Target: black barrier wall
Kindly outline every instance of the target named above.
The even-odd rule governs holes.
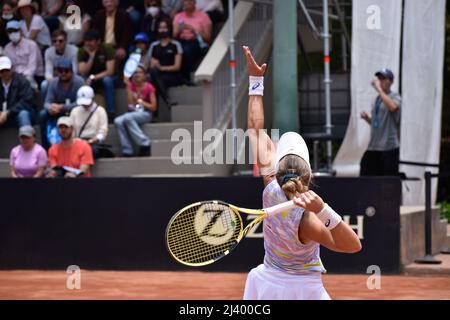
[[[167,252],[164,241],[166,224],[174,213],[188,204],[201,200],[218,199],[243,207],[260,208],[263,185],[260,179],[245,177],[227,178],[147,178],[50,180],[46,179],[30,180],[0,179],[0,269],[65,269],[70,265],[77,265],[82,269],[125,270],[193,270],[173,262]],[[365,273],[370,265],[379,266],[382,273],[399,273],[400,241],[399,211],[401,192],[400,180],[393,178],[317,178],[313,189],[320,195],[355,228],[361,238],[363,250],[356,254],[337,254],[322,248],[322,261],[329,272],[342,273]],[[256,229],[228,256],[217,263],[196,270],[245,272],[262,262],[264,253],[261,226]]]

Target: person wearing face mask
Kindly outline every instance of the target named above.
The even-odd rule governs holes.
[[[176,101],[171,101],[168,95],[168,87],[172,87],[182,85],[184,81],[180,71],[181,70],[183,49],[180,42],[171,38],[172,33],[170,20],[161,20],[158,25],[158,36],[159,40],[152,43],[149,50],[148,55],[150,58],[150,70],[151,80],[160,96],[169,107],[175,105]]]
[[[34,90],[38,90],[38,82],[42,81],[44,76],[44,66],[41,52],[35,41],[23,37],[21,31],[19,21],[13,20],[8,22],[6,28],[10,41],[4,49],[4,54],[10,58],[14,66],[16,72],[25,76]]]
[[[145,0],[145,6],[146,12],[144,18],[142,19],[140,31],[148,34],[151,42],[158,40],[158,31],[157,26],[161,20],[170,20],[170,17],[164,13],[161,9],[161,0]]]
[[[0,46],[3,47],[10,41],[8,35],[6,31],[6,25],[9,21],[14,20],[17,18],[14,14],[14,3],[10,0],[6,0],[2,2],[1,7],[1,12],[2,14],[0,20]]]

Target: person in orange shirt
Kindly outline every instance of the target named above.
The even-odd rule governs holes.
[[[71,120],[69,117],[63,116],[58,119],[57,124],[58,132],[61,138],[61,142],[52,146],[49,150],[49,164],[51,169],[47,176],[52,178],[56,177],[75,178],[81,176],[91,177],[90,169],[94,162],[92,150],[88,143],[78,138],[73,138],[73,125]]]

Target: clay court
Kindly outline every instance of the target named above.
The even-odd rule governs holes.
[[[70,290],[66,288],[67,273],[63,271],[0,271],[0,299],[138,299],[161,300],[241,300],[247,273],[216,273],[194,272],[127,272],[105,271],[91,271],[81,270],[81,290]],[[323,281],[331,297],[338,300],[359,299],[450,299],[450,276],[381,276],[381,290],[368,290],[366,283],[368,276],[362,275],[324,275]]]

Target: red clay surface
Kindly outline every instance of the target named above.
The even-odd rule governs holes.
[[[81,289],[70,290],[65,287],[68,275],[65,271],[0,271],[0,299],[122,299],[191,300],[199,300],[218,299],[222,300],[241,299],[247,274],[239,273],[170,272],[133,272],[91,271],[81,270]],[[369,290],[366,285],[368,276],[360,275],[324,275],[323,280],[327,290],[333,299],[450,299],[450,276],[433,277],[393,276],[381,276],[381,289]]]

